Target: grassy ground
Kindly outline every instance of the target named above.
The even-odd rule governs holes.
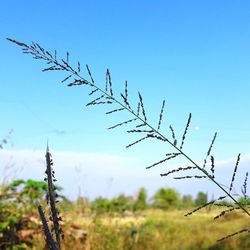
[[[65,212],[63,216],[65,221],[63,226],[65,234],[65,238],[62,249],[104,250],[117,250],[121,249],[128,250],[182,250],[186,249],[191,250],[201,250],[205,249],[214,250],[230,250],[237,249],[241,250],[250,249],[250,239],[249,234],[243,233],[221,243],[217,243],[216,240],[226,235],[246,227],[248,223],[248,219],[245,215],[237,213],[221,218],[217,221],[213,221],[213,215],[217,215],[216,211],[204,212],[188,217],[184,217],[185,211],[164,211],[155,209],[137,213],[109,214],[96,215],[89,213],[81,214],[69,211]],[[34,247],[31,249],[43,249],[44,243],[42,234],[38,230],[37,234],[32,234]]]

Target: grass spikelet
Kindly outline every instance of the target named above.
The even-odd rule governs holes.
[[[177,169],[174,169],[166,173],[162,174],[159,175],[164,176],[168,176],[170,174],[175,173],[180,171],[184,171],[188,170],[197,169],[197,167],[195,166],[189,166],[187,167],[181,167]]]
[[[189,179],[194,178],[198,179],[207,178],[207,176],[203,175],[204,176],[197,175],[193,175],[195,176],[186,176],[178,177],[174,177],[172,178],[177,180],[184,179]]]
[[[69,79],[74,75],[72,74],[68,76],[61,81],[61,83],[63,83]]]
[[[215,206],[220,207],[225,207],[229,208],[234,207],[233,205],[229,204],[228,204],[214,203]]]
[[[141,92],[138,92],[140,105],[142,109],[142,113],[144,118],[145,123],[147,120],[146,114],[145,110],[142,97],[140,93]]]
[[[90,96],[94,94],[94,93],[98,91],[97,87],[96,89],[95,89],[89,93]]]
[[[176,146],[177,146],[177,141],[173,127],[170,125],[169,128],[170,129],[173,141],[173,145]]]
[[[108,87],[109,84],[109,88],[110,94],[113,98],[113,95],[112,84],[111,77],[109,69],[107,69],[106,74],[106,89],[105,89],[107,93]]]
[[[136,125],[136,128],[148,126],[147,125],[146,123],[140,123],[142,124]]]
[[[128,120],[121,123],[120,123],[108,128],[109,129],[114,129],[115,128],[123,125],[134,121],[138,119],[137,118],[133,118],[133,119]]]
[[[50,53],[49,51],[45,51],[45,52],[50,58],[51,60],[53,57]]]
[[[204,160],[203,168],[205,168],[207,162],[207,158],[210,156],[212,148],[214,144],[215,140],[217,136],[217,131],[214,135],[214,136],[208,150],[206,156]]]
[[[151,165],[145,168],[148,169],[149,169],[158,165],[166,161],[174,158],[180,155],[180,153],[174,153],[169,156]]]
[[[214,157],[212,156],[210,157],[211,161],[211,173],[212,173],[211,177],[214,178],[215,178],[214,172],[215,174],[215,168]]]
[[[69,65],[68,62],[63,59],[62,60],[63,63],[67,69],[68,68],[73,73],[77,75],[77,72]],[[51,56],[52,57],[52,56]],[[52,59],[52,58],[51,59]]]
[[[42,48],[37,42],[36,44],[37,46],[41,52],[41,53],[45,55],[45,51],[44,48]],[[54,53],[54,57],[56,60],[57,56],[57,52],[55,49]]]
[[[246,195],[247,191],[247,184],[248,176],[248,172],[246,172],[246,174],[243,185],[241,190],[244,198],[246,199],[247,197],[247,193]]]
[[[27,44],[19,42],[15,40],[10,38],[6,38],[7,40],[18,45],[19,46],[20,46],[24,47],[29,48],[29,46]]]
[[[142,130],[138,129],[140,130],[136,129],[132,129],[134,130],[129,130],[126,132],[131,133],[151,133],[155,131],[152,130]]]
[[[113,102],[109,101],[100,101],[98,102],[92,102],[89,104],[85,106],[91,105],[95,105],[106,104],[113,104]]]
[[[222,200],[226,198],[226,196],[223,196],[219,197],[219,198],[206,203],[203,205],[196,208],[190,212],[189,211],[186,215],[185,213],[185,216],[189,216],[198,211],[208,206],[208,205],[212,205],[213,204],[217,201]]]
[[[164,108],[165,104],[165,100],[163,100],[163,101],[160,113],[158,125],[157,130],[160,130],[161,123],[162,121]]]
[[[99,102],[96,102],[104,98],[105,96],[106,95],[101,95],[101,96],[97,98],[86,104],[86,106],[93,105],[97,104]]]
[[[207,203],[199,207],[198,207],[190,212],[184,215],[185,216],[189,216],[198,211],[204,208],[209,205],[211,205],[216,201],[211,201]]]
[[[123,99],[123,101],[125,105],[128,109],[132,110],[132,109],[129,103],[127,98],[121,93],[120,94]]]
[[[78,64],[77,67],[78,65],[77,70],[79,74],[81,70],[81,66],[79,61],[78,60]]]
[[[110,114],[116,112],[122,111],[126,108],[118,108],[120,109],[116,109],[106,112],[106,114]]]
[[[140,102],[138,102],[136,115],[139,116],[140,110],[140,105],[141,107]]]
[[[191,120],[192,116],[192,115],[190,112],[188,119],[184,132],[182,137],[182,141],[180,146],[180,150],[182,150],[186,136]]]
[[[234,182],[236,173],[237,172],[237,168],[239,164],[240,160],[240,154],[238,154],[237,160],[234,170],[231,182],[229,190],[229,194],[230,193],[233,187]]]
[[[159,136],[155,134],[151,133],[152,134],[148,134],[149,137],[157,139],[162,141],[166,141],[166,138],[165,138],[161,136]]]
[[[55,66],[53,66],[46,68],[42,69],[42,72],[51,71],[55,70],[54,71],[60,70],[64,70],[64,69],[60,67],[53,65]]]
[[[135,145],[136,144],[150,137],[146,136],[132,143],[127,145],[126,148],[128,148]]]
[[[67,52],[66,55],[66,62],[69,63],[69,52]]]
[[[56,62],[57,60],[57,50],[54,50],[54,58]]]
[[[128,99],[128,84],[126,79],[125,84],[125,97],[127,101]]]
[[[88,64],[86,64],[87,71],[93,85],[95,82],[93,78],[90,70]]]
[[[250,233],[250,229],[249,228],[245,228],[245,229],[240,230],[234,233],[228,235],[217,240],[219,242],[232,237],[239,234],[244,233]]]
[[[123,99],[123,101],[125,105],[128,109],[132,111],[132,109],[129,103],[128,98],[128,84],[126,80],[125,82],[125,89],[124,93],[125,94],[121,93],[120,94]]]
[[[88,106],[93,105],[106,104],[111,104],[114,102],[109,100],[112,98],[109,98],[104,94],[102,94],[102,95],[98,97],[85,105]],[[97,91],[99,89],[97,88],[93,90],[89,95],[91,95]],[[105,101],[102,100],[104,99]],[[108,99],[108,102],[107,100]]]
[[[67,85],[69,87],[75,86],[86,85],[90,85],[89,82],[88,82],[84,80],[73,79],[75,80]]]
[[[239,207],[232,207],[232,208],[222,211],[219,215],[215,216],[214,219],[215,220],[225,215],[226,214],[236,210],[242,209]]]

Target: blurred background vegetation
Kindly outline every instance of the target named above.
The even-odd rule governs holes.
[[[207,206],[190,217],[183,217],[186,213],[209,202],[208,195],[200,190],[194,198],[190,195],[182,195],[175,189],[168,187],[162,187],[149,197],[146,189],[142,187],[132,197],[122,194],[110,199],[101,196],[91,200],[81,195],[73,202],[63,195],[63,187],[56,186],[59,200],[58,207],[63,220],[62,225],[65,237],[62,249],[111,250],[119,249],[132,250],[148,250],[155,249],[159,250],[204,249],[216,250],[225,249],[250,249],[250,240],[247,234],[241,234],[219,243],[215,240],[248,226],[245,214],[240,211],[235,211],[220,217],[218,222],[211,219],[220,213],[226,207],[211,205]],[[0,249],[46,249],[42,225],[37,210],[38,204],[46,209],[47,197],[47,185],[46,181],[16,179],[8,180],[4,177],[0,187]],[[245,205],[250,205],[250,199],[240,197],[239,202]],[[0,148],[7,144],[10,137],[6,137],[0,144]],[[223,200],[222,205],[231,206],[230,202]],[[47,215],[50,211],[45,211]]]
[[[246,225],[245,214],[235,212],[221,218],[219,223],[211,220],[222,208],[211,206],[190,217],[183,216],[186,212],[207,202],[209,197],[203,192],[198,192],[195,198],[189,195],[181,196],[177,190],[170,188],[160,188],[152,197],[148,197],[146,188],[142,188],[133,196],[128,196],[121,194],[111,199],[99,197],[91,201],[83,196],[72,202],[62,195],[62,188],[58,186],[60,201],[58,205],[63,218],[63,227],[65,238],[63,249],[71,247],[75,249],[250,249],[250,238],[243,234],[221,243],[215,243],[217,239],[229,233],[236,231]],[[33,180],[13,180],[7,184],[1,184],[0,189],[0,249],[46,249],[44,245],[42,226],[37,213],[37,207],[39,203],[46,207],[46,195],[47,187],[45,182]],[[241,203],[250,204],[250,200],[241,198]]]

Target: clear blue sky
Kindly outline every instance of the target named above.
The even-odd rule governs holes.
[[[130,117],[129,115],[105,116],[106,107],[84,108],[89,99],[86,88],[69,89],[59,82],[65,76],[57,72],[41,73],[44,64],[20,53],[19,48],[4,39],[8,37],[27,43],[35,41],[47,49],[57,49],[60,55],[64,56],[69,50],[72,63],[76,64],[79,59],[83,65],[87,63],[91,67],[94,78],[100,87],[105,85],[105,69],[110,68],[115,93],[118,97],[123,88],[124,80],[128,80],[130,98],[135,101],[138,89],[144,97],[145,107],[151,119],[151,123],[156,124],[162,99],[166,99],[166,109],[162,132],[169,135],[168,126],[172,123],[180,138],[190,111],[193,115],[186,151],[199,162],[203,158],[214,132],[218,131],[218,139],[215,151],[218,159],[226,159],[235,156],[240,152],[246,154],[250,152],[250,118],[249,114],[250,102],[250,1],[128,1],[45,1],[24,1],[0,1],[1,45],[0,90],[1,138],[11,127],[14,131],[12,138],[15,149],[44,149],[48,138],[53,150],[77,152],[98,152],[130,156],[146,156],[148,164],[169,151],[160,145],[153,146],[148,142],[128,150],[123,147],[138,137],[126,134],[125,129],[114,131],[106,131],[107,127]]]

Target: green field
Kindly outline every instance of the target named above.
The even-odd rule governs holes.
[[[211,218],[214,212],[199,214],[189,218],[183,217],[184,211],[171,211],[149,210],[141,213],[121,214],[106,214],[99,216],[95,216],[90,214],[86,215],[78,215],[70,213],[64,216],[68,218],[65,227],[65,249],[72,247],[76,249],[136,249],[141,250],[150,249],[169,250],[193,249],[246,249],[250,249],[250,242],[249,235],[244,235],[236,236],[221,243],[217,243],[216,240],[224,236],[240,229],[247,225],[246,216],[233,214],[226,218],[221,219],[221,221],[214,222]]]
[[[218,210],[204,211],[188,217],[182,216],[188,211],[184,210],[176,210],[166,211],[158,209],[148,209],[144,211],[136,212],[127,211],[120,213],[115,212],[98,214],[87,209],[74,205],[72,206],[67,205],[62,213],[63,221],[62,225],[65,236],[62,249],[80,249],[107,250],[124,249],[145,250],[150,249],[165,250],[198,249],[196,250],[209,249],[223,249],[227,250],[234,249],[250,249],[250,241],[249,234],[243,233],[219,243],[216,240],[226,235],[239,230],[247,226],[247,217],[241,213],[232,213],[228,216],[225,216],[216,221],[213,220],[213,216],[218,214]],[[15,249],[46,249],[44,245],[44,238],[41,223],[35,210],[24,215],[19,222],[19,228],[16,234],[20,242]],[[6,250],[11,248],[2,248]]]

